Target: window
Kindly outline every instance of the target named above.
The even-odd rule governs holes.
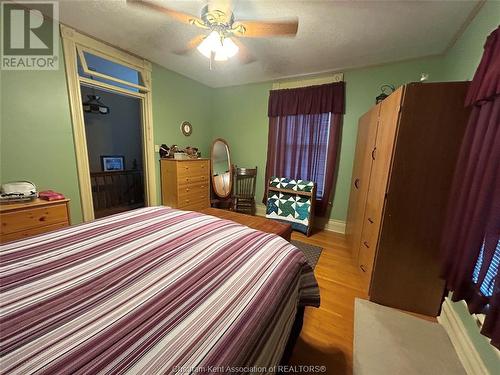
[[[284,134],[286,140],[285,163],[284,167],[286,176],[282,177],[289,177],[315,181],[317,185],[317,198],[320,199],[324,196],[327,156],[330,127],[331,113],[325,113],[318,115],[307,115],[285,116],[283,118],[286,123]]]
[[[327,214],[330,203],[330,198],[335,180],[340,136],[340,131],[344,109],[345,86],[343,81],[321,85],[275,90],[270,91],[268,106],[269,127],[265,185],[265,195],[263,201],[267,200],[267,187],[271,177],[297,179],[311,181],[316,184],[316,200],[314,206],[316,216],[323,216]]]
[[[496,277],[497,277],[499,265],[500,265],[500,238],[496,246],[495,252],[494,254],[483,281],[480,286],[480,290],[483,295],[487,297],[491,297],[493,295],[493,291]],[[484,253],[484,242],[483,242],[479,256],[474,269],[473,277],[473,281],[476,285],[478,283],[479,275],[483,263]]]
[[[140,71],[115,61],[108,57],[101,56],[98,52],[91,52],[80,46],[77,49],[77,58],[78,72],[79,76],[88,79],[105,83],[109,85],[116,86],[134,92],[143,92],[148,90],[143,83],[142,75]]]

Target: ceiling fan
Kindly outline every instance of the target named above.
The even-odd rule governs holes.
[[[205,6],[201,11],[201,17],[195,16],[178,11],[148,0],[127,0],[128,4],[144,7],[167,15],[183,23],[190,24],[205,30],[205,33],[199,35],[189,41],[185,49],[174,52],[181,55],[188,53],[196,48],[201,54],[210,59],[210,68],[213,61],[225,61],[236,55],[241,63],[245,64],[255,61],[254,57],[250,54],[245,46],[238,38],[254,38],[287,36],[292,37],[297,34],[298,26],[298,19],[279,21],[235,20],[232,10],[225,11]]]

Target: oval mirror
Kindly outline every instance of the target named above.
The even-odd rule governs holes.
[[[218,138],[212,143],[211,152],[211,174],[213,190],[216,195],[220,198],[225,198],[230,195],[232,188],[232,179],[230,155],[228,144],[224,139]]]

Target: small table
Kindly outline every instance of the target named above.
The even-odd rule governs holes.
[[[234,221],[235,222],[249,227],[258,230],[269,233],[277,234],[289,242],[291,238],[291,225],[283,223],[257,216],[253,216],[231,211],[224,210],[213,208],[207,208],[199,211],[199,212],[217,217],[222,219]]]

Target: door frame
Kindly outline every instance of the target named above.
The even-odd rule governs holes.
[[[142,137],[145,204],[149,206],[157,205],[157,197],[153,132],[151,77],[152,66],[149,61],[130,54],[80,33],[64,25],[60,25],[63,47],[70,108],[73,128],[73,133],[82,212],[84,222],[94,220],[94,212],[89,163],[80,85],[92,86],[138,98],[141,102],[141,127]],[[142,75],[142,85],[129,85],[139,90],[133,91],[107,83],[79,76],[77,58],[84,50],[136,70]],[[120,83],[120,81],[111,77],[110,80]]]

